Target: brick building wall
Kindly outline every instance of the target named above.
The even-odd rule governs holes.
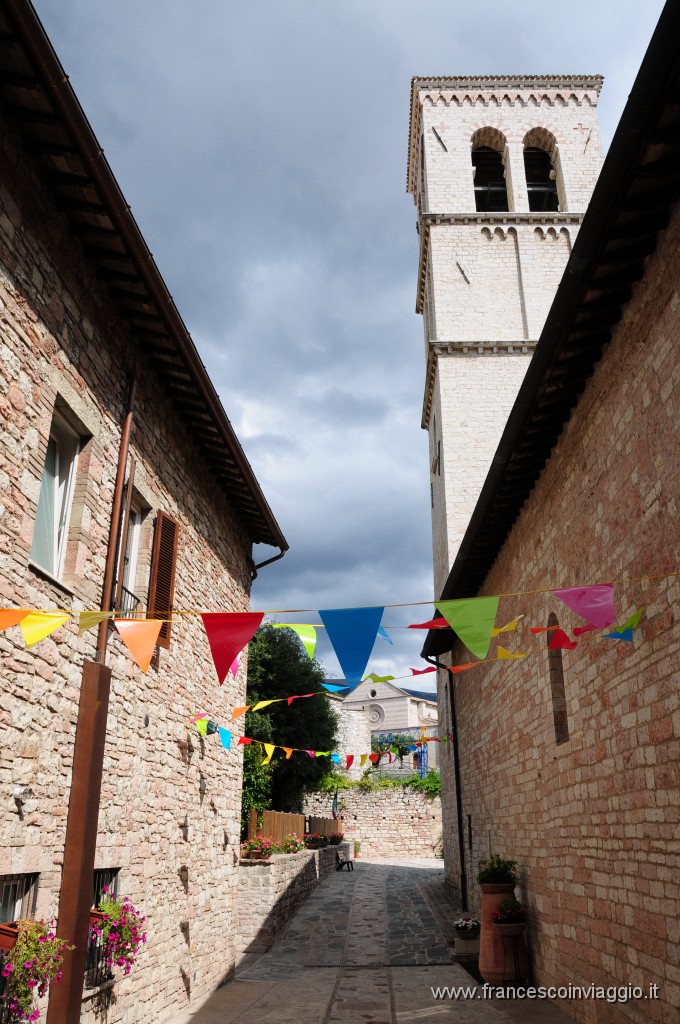
[[[119,445],[131,370],[139,379],[130,456],[136,460],[135,491],[145,511],[135,589],[145,599],[154,519],[160,508],[180,523],[174,604],[179,609],[207,608],[237,611],[248,609],[250,542],[224,492],[215,486],[183,423],[84,255],[84,248],[44,188],[11,126],[3,120],[0,150],[0,554],[0,605],[75,611],[99,607]],[[158,1021],[212,990],[234,965],[241,777],[241,757],[195,735],[192,750],[183,751],[188,719],[199,707],[222,715],[245,700],[245,667],[220,690],[200,620],[189,616],[173,626],[170,650],[161,650],[159,665],[143,676],[114,632],[109,637],[108,662],[113,671],[96,866],[120,869],[119,886],[148,917],[148,941],[131,976],[116,980],[115,1001],[107,1013],[108,1024]],[[96,629],[78,636],[76,618],[33,649],[26,651],[17,626],[0,634],[1,721],[3,734],[0,786],[7,795],[17,783],[31,786],[35,795],[22,818],[8,798],[0,810],[0,875],[40,873],[37,915],[49,919],[57,910],[82,662],[94,658]],[[84,440],[79,457],[62,582],[29,565],[38,494],[54,407],[61,408]],[[86,1000],[85,1019],[95,1012],[93,1000]]]
[[[464,822],[471,814],[472,850],[464,844],[472,906],[478,910],[480,897],[474,878],[479,860],[492,851],[519,861],[518,895],[528,906],[534,976],[539,984],[659,985],[659,999],[615,1004],[577,999],[561,1006],[577,1020],[613,1024],[623,1021],[676,1021],[680,999],[680,861],[677,844],[680,815],[680,695],[677,684],[679,587],[677,577],[616,586],[617,623],[643,605],[645,612],[633,646],[585,635],[576,650],[562,652],[569,740],[556,743],[548,659],[545,649],[517,663],[483,666],[455,677]],[[482,593],[495,594],[672,573],[678,568],[678,403],[680,388],[677,340],[680,329],[680,216],[677,208],[554,451],[487,577]],[[529,625],[547,625],[551,611],[566,630],[583,623],[548,593],[501,600],[499,622],[523,613]],[[442,749],[445,858],[449,877],[457,885],[459,872],[451,750]],[[512,643],[513,650],[535,648],[537,640],[527,633]],[[440,686],[441,707],[448,729],[448,696]],[[468,660],[467,651],[453,651],[458,662]]]

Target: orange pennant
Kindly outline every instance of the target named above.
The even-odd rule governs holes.
[[[239,707],[235,708],[229,721],[233,721],[237,718],[240,717],[249,711],[251,706],[247,705],[248,706]]]
[[[282,747],[281,749],[284,751],[286,755],[286,759],[289,759],[291,756],[294,748]]]
[[[149,667],[154,651],[160,630],[163,624],[163,620],[141,620],[121,619],[115,618],[114,622],[123,642],[142,671],[146,673]]]
[[[17,624],[29,614],[28,610],[24,609],[2,609],[0,612],[0,630],[3,630]]]

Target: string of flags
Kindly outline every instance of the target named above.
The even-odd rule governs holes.
[[[393,642],[381,620],[386,606],[319,610],[320,624],[273,623],[274,628],[290,628],[298,634],[310,659],[314,656],[317,628],[325,628],[346,679],[344,689],[353,690],[362,679],[377,637]],[[434,601],[439,617],[404,628],[429,629],[451,628],[477,661],[458,666],[450,671],[462,671],[484,661],[522,658],[525,654],[512,654],[499,647],[496,658],[487,658],[492,637],[517,629],[522,615],[500,628],[495,625],[500,596]],[[573,631],[576,637],[588,632],[607,630],[605,638],[630,642],[644,609],[638,609],[621,627],[615,627],[614,583],[550,590],[550,592],[586,622]],[[263,621],[265,611],[250,612],[197,612],[202,620],[220,686],[229,674],[237,672],[239,656]],[[79,634],[111,618],[122,641],[144,673],[148,670],[164,619],[123,618],[112,612],[84,611],[79,613]],[[18,624],[29,649],[70,620],[71,613],[64,611],[46,611],[27,609],[0,609],[0,631]],[[552,627],[532,627],[534,633],[554,629],[549,647],[572,650],[578,645],[578,639],[571,640],[563,629]],[[429,671],[412,669],[413,675]]]

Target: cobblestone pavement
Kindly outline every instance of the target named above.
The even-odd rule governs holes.
[[[356,861],[354,872],[336,872],[319,885],[268,952],[245,961],[237,971],[236,980],[222,987],[203,1005],[174,1018],[169,1024],[258,1024],[269,1020],[287,1024],[308,1020],[324,1024],[448,1024],[510,1024],[519,1020],[536,1024],[568,1024],[569,1019],[549,1002],[484,1000],[479,998],[435,999],[431,987],[476,986],[475,980],[459,965],[451,962],[453,939],[451,922],[457,909],[445,884],[441,860],[398,860],[378,859]]]

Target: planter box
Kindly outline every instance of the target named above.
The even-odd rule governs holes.
[[[12,950],[18,938],[18,929],[16,924],[12,923],[4,923],[0,925],[0,951],[5,953]]]

